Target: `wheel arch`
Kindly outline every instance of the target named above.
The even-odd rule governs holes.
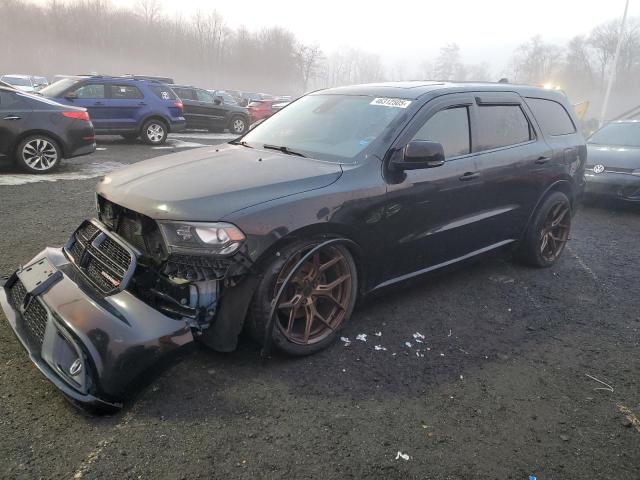
[[[64,141],[58,135],[53,132],[47,130],[41,129],[32,129],[20,133],[15,139],[9,150],[15,157],[17,161],[17,152],[16,150],[21,141],[30,136],[37,135],[43,135],[48,137],[55,141],[60,149],[62,154],[61,156],[63,159],[67,158],[68,148]]]
[[[301,239],[328,239],[341,238],[345,240],[344,245],[352,256],[356,267],[358,279],[359,290],[358,294],[361,295],[366,291],[368,272],[366,266],[366,256],[364,250],[358,241],[356,233],[352,229],[345,225],[333,223],[316,223],[301,227],[288,233],[275,241],[260,253],[254,264],[258,271],[262,271],[268,261],[283,247]]]
[[[576,191],[574,187],[573,181],[570,177],[557,180],[549,186],[547,188],[540,196],[534,207],[529,214],[526,225],[522,233],[521,237],[525,236],[535,215],[539,208],[549,195],[555,192],[559,192],[563,193],[568,197],[571,207],[572,215],[574,212],[576,197]]]
[[[167,129],[167,132],[170,133],[171,131],[171,126],[169,121],[163,116],[160,114],[154,113],[152,114],[147,115],[149,116],[144,117],[140,124],[139,130],[140,134],[143,134],[142,130],[144,126],[148,121],[152,120],[156,120],[160,121],[164,124]]]

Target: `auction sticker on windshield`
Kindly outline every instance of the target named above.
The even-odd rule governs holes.
[[[369,104],[373,105],[390,107],[397,108],[407,108],[411,103],[411,101],[402,99],[394,98],[376,98]]]

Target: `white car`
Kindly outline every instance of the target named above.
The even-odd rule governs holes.
[[[0,80],[7,83],[11,85],[15,88],[22,91],[32,93],[36,91],[37,87],[33,77],[29,75],[13,74],[9,74],[7,75],[3,75]]]

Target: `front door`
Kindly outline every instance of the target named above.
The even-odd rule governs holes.
[[[410,140],[428,140],[441,143],[445,154],[445,163],[439,167],[386,173],[388,183],[387,208],[394,213],[386,216],[386,235],[391,235],[390,243],[394,248],[387,260],[387,276],[391,278],[406,277],[429,268],[438,266],[472,253],[487,246],[476,236],[477,228],[484,206],[484,200],[481,196],[483,179],[471,147],[470,110],[473,104],[473,97],[461,93],[439,97],[427,103],[401,135],[393,147],[394,155],[402,155],[403,148]]]
[[[97,133],[102,133],[108,131],[111,123],[111,112],[107,104],[105,83],[85,83],[65,93],[71,96],[59,101],[78,107],[82,107],[86,108]]]
[[[224,129],[226,126],[226,109],[221,105],[221,101],[216,102],[215,96],[206,90],[198,89],[196,91],[198,101],[197,108],[197,113],[202,116],[202,120],[205,125],[205,128],[212,129]]]

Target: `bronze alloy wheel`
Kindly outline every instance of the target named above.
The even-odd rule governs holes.
[[[300,345],[310,345],[320,342],[339,328],[346,316],[353,289],[353,280],[350,265],[341,250],[335,247],[328,247],[313,254],[296,272],[285,289],[276,311],[276,324],[281,333],[291,342]],[[291,270],[308,250],[299,252],[288,261],[279,273],[274,290],[274,297]]]
[[[540,254],[546,261],[551,262],[555,261],[562,252],[568,240],[571,220],[570,205],[563,202],[559,202],[550,209],[540,231]]]

